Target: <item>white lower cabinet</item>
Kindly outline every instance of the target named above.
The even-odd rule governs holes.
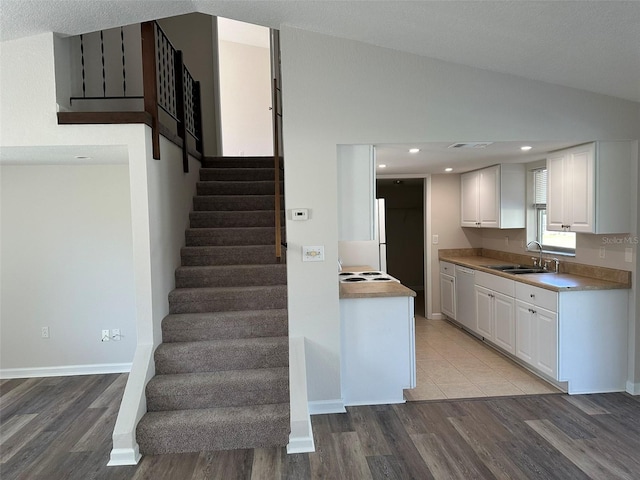
[[[498,293],[494,293],[494,330],[493,341],[495,344],[511,354],[515,354],[515,333],[516,329],[514,311],[515,313],[515,303],[514,298]]]
[[[367,405],[405,403],[403,389],[415,388],[416,382],[414,297],[399,297],[357,298],[340,300],[341,319],[341,379],[344,405]]]
[[[557,313],[520,300],[516,300],[516,329],[517,333],[515,349],[516,356],[531,366],[557,381],[558,361],[558,332]]]
[[[441,262],[440,269],[440,290],[441,312],[451,319],[456,319],[456,292],[455,265],[447,262]]]
[[[475,332],[511,354],[515,354],[515,303],[513,295],[514,281],[476,271],[475,299],[477,320]]]

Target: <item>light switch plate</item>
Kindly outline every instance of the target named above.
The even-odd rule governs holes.
[[[631,263],[632,261],[633,263],[633,249],[630,247],[626,247],[625,250],[625,262]]]
[[[324,246],[302,246],[302,260],[305,262],[313,262],[324,261]]]

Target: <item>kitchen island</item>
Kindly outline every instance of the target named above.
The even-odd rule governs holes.
[[[414,388],[416,383],[414,302],[415,292],[397,282],[373,282],[340,283],[341,337],[341,380],[344,405],[367,405],[405,403],[403,389]],[[356,272],[371,270],[370,266],[346,267],[342,270]]]

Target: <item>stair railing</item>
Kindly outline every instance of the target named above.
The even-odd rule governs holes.
[[[160,131],[159,110],[160,108],[176,122],[177,134],[182,141],[183,161],[183,171],[188,172],[188,134],[192,136],[195,141],[195,148],[197,152],[202,153],[202,119],[200,83],[195,80],[184,64],[182,52],[175,48],[157,22],[153,21],[141,23],[142,41],[144,98],[145,111],[152,117],[152,135],[153,155],[155,159],[160,159],[159,138]]]
[[[278,80],[274,77],[273,82],[273,94],[272,96],[274,104],[272,110],[273,121],[274,149],[274,170],[275,174],[274,179],[275,185],[275,252],[277,260],[280,261],[282,257],[282,248],[287,246],[282,240],[281,207],[281,190],[280,186],[281,178],[280,172],[281,166],[280,158],[281,142],[281,120],[282,116],[281,109],[281,91],[278,84]]]

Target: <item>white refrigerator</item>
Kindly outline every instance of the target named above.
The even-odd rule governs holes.
[[[384,199],[377,199],[375,205],[375,217],[374,239],[370,241],[340,241],[338,246],[339,252],[339,258],[342,265],[347,266],[360,266],[367,265],[376,270],[387,272],[386,218],[386,208]]]

